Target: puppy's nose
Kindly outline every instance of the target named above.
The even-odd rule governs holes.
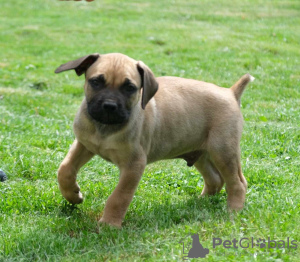
[[[102,106],[103,109],[108,112],[115,112],[117,110],[117,106],[118,107],[116,102],[111,101],[107,101],[103,103]]]

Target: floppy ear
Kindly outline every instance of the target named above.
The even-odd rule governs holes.
[[[154,96],[158,89],[158,84],[153,73],[152,72],[143,62],[139,61],[137,65],[137,68],[141,76],[142,82],[142,89],[143,87],[142,94],[142,107],[144,110],[147,103],[148,103],[150,99]]]
[[[84,73],[85,73],[88,68],[98,59],[100,55],[98,54],[92,54],[80,58],[76,60],[65,63],[58,67],[55,71],[55,73],[59,73],[65,71],[74,69],[75,70],[77,75],[80,76]]]

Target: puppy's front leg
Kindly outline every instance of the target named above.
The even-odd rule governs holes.
[[[108,224],[120,228],[128,207],[132,200],[136,189],[143,173],[146,165],[146,157],[144,157],[134,161],[131,161],[129,165],[124,166],[120,166],[120,177],[118,185],[108,199],[105,206],[103,215],[101,219],[100,218],[100,223]]]
[[[58,171],[58,181],[60,190],[62,194],[70,203],[74,204],[78,204],[82,202],[83,198],[78,185],[76,181],[77,174],[80,168],[92,158],[94,154],[89,151],[79,142],[75,140],[72,145],[67,155],[61,164]]]

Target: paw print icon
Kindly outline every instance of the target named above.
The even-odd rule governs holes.
[[[256,246],[261,248],[265,248],[266,247],[265,240],[266,239],[262,239],[260,238],[255,241],[257,242]]]

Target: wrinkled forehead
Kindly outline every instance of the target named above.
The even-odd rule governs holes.
[[[137,86],[141,86],[141,78],[138,71],[137,66],[137,61],[126,56],[121,54],[108,54],[106,55],[101,55],[95,63],[87,70],[86,74],[86,78],[89,79],[93,77],[96,77],[100,75],[104,75],[105,80],[108,85],[115,87],[117,87],[123,84],[126,78],[130,80],[134,84]]]

